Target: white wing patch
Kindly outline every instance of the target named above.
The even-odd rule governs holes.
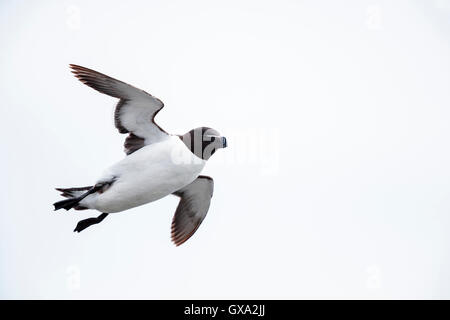
[[[79,80],[85,84],[100,92],[120,99],[115,110],[115,125],[120,133],[129,133],[142,139],[142,144],[136,145],[130,150],[125,144],[125,152],[129,154],[146,145],[166,139],[169,135],[155,123],[154,118],[159,111],[164,107],[162,101],[142,90],[98,72],[81,66],[71,64],[72,71]]]

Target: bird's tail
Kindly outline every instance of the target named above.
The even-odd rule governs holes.
[[[59,201],[53,204],[55,209],[53,210],[58,210],[63,208],[66,210],[72,209],[73,208],[77,209],[79,203],[81,199],[79,198],[70,198],[72,199],[68,199],[60,201]],[[83,206],[82,208],[84,208]]]
[[[57,202],[53,204],[56,211],[57,210],[62,209],[69,210],[73,208],[76,210],[83,210],[88,208],[79,205],[79,202],[83,199],[89,194],[93,187],[89,186],[90,187],[72,188],[56,188],[57,191],[60,191],[62,196],[68,198],[64,200]]]

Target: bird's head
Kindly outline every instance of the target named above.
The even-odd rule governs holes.
[[[205,127],[198,127],[200,128],[193,129],[188,132],[180,137],[187,147],[198,157],[202,159],[207,160],[219,149],[227,147],[227,141],[225,137],[221,136],[219,132],[211,128]]]

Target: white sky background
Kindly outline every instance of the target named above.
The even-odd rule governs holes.
[[[144,1],[140,2],[82,1],[1,1],[0,10],[1,179],[0,184],[0,298],[428,298],[450,298],[450,150],[449,146],[450,90],[450,1],[427,1],[257,1]],[[60,199],[53,188],[92,185],[105,168],[123,157],[123,136],[114,129],[112,112],[116,100],[80,84],[68,70],[69,62],[90,67],[137,86],[162,99],[166,106],[157,117],[157,122],[170,133],[181,133],[202,125],[213,127],[229,138],[229,147],[212,156],[204,172],[215,179],[215,192],[210,211],[196,235],[178,249],[170,241],[170,223],[178,200],[174,196],[109,217],[79,234],[71,232],[79,220],[98,215],[95,211],[52,212],[52,203]]]

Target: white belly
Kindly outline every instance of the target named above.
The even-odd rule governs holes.
[[[111,167],[99,181],[107,181],[116,176],[116,180],[111,187],[101,194],[94,194],[84,199],[80,204],[107,213],[119,212],[160,199],[176,191],[190,183],[198,177],[206,162],[193,154],[177,136],[171,136],[165,141],[149,145],[136,151]]]

